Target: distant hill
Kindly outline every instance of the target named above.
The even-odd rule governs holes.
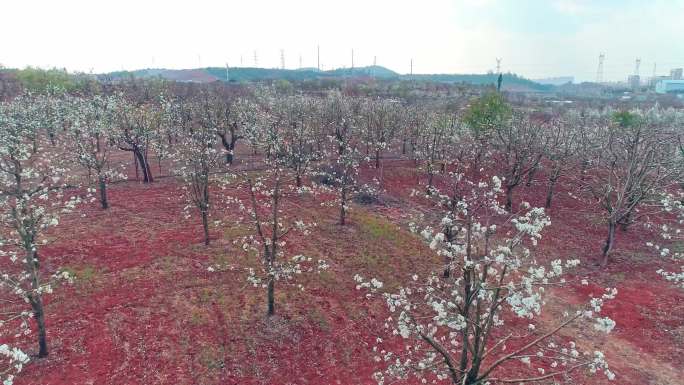
[[[245,67],[236,67],[227,69],[222,67],[209,67],[205,68],[176,70],[166,69],[145,69],[133,71],[122,71],[105,74],[99,76],[114,79],[121,79],[129,77],[144,78],[159,77],[170,80],[192,82],[209,82],[216,81],[245,82],[282,79],[292,81],[299,81],[330,78],[337,79],[348,77],[365,77],[383,79],[392,79],[414,81],[425,81],[447,83],[460,83],[478,85],[496,84],[498,75],[494,74],[428,74],[402,75],[381,66],[369,66],[353,68],[341,68],[324,71],[320,71],[315,68],[289,69],[276,69]],[[513,74],[503,74],[503,89],[511,91],[538,92],[547,92],[552,90],[554,86],[541,84]]]
[[[487,74],[428,74],[402,75],[401,79],[408,79],[447,83],[460,83],[478,85],[488,85],[497,83],[498,75],[493,73]],[[502,87],[504,90],[522,92],[548,92],[553,90],[553,86],[540,84],[525,78],[519,76],[515,74],[508,73],[503,75]]]

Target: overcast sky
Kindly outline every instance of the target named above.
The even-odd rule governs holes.
[[[334,0],[252,0],[248,1],[172,0],[2,0],[0,4],[0,64],[9,67],[63,67],[73,71],[97,72],[155,67],[172,68],[194,68],[200,66],[253,65],[256,49],[259,67],[280,67],[280,49],[284,50],[287,68],[299,68],[299,56],[304,67],[316,67],[316,46],[320,44],[322,68],[351,66],[351,49],[355,54],[355,66],[371,65],[377,56],[377,64],[407,74],[413,57],[415,73],[483,73],[495,68],[497,56],[502,58],[502,69],[533,78],[570,75],[579,80],[595,80],[599,53],[605,52],[604,79],[621,80],[634,71],[636,57],[642,58],[640,75],[651,76],[656,62],[658,74],[666,74],[673,67],[684,67],[684,0]]]

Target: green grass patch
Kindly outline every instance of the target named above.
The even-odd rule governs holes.
[[[199,360],[200,364],[209,370],[219,370],[225,367],[225,363],[223,357],[224,357],[224,353],[222,348],[216,348],[205,346],[199,353]]]
[[[61,269],[74,278],[74,283],[79,290],[84,290],[89,291],[98,287],[101,283],[104,272],[101,270],[91,265],[84,265],[80,266],[67,266]]]
[[[313,306],[307,314],[311,324],[318,325],[319,329],[325,332],[330,332],[331,327],[325,314],[322,313],[321,310]]]
[[[395,224],[378,217],[370,213],[363,212],[359,212],[354,216],[354,220],[357,224],[361,234],[375,240],[394,242],[398,240],[400,235],[400,231]]]

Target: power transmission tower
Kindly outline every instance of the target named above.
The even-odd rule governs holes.
[[[302,67],[302,56],[303,55],[299,54],[299,69],[303,68]]]
[[[604,65],[605,55],[606,54],[602,53],[599,56],[599,61],[597,71],[596,83],[603,83],[604,71]]]
[[[285,70],[285,58],[284,51],[282,48],[280,51],[281,67],[281,69]]]
[[[410,74],[412,77],[413,71],[413,60],[411,57],[410,62]]]
[[[497,74],[501,74],[501,64],[502,58],[496,58],[497,65],[496,66],[496,72]]]

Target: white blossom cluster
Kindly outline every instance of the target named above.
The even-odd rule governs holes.
[[[680,260],[684,259],[684,251],[681,249],[674,249],[673,246],[680,242],[684,241],[684,233],[682,229],[684,225],[684,193],[679,195],[669,194],[664,195],[660,201],[660,206],[665,214],[675,217],[673,219],[665,223],[660,224],[656,227],[660,234],[661,241],[647,242],[646,246],[653,249],[661,257],[667,257],[676,260]],[[659,269],[655,272],[667,280],[684,289],[684,265],[680,266],[681,272]],[[659,216],[662,221],[666,216]],[[674,245],[669,247],[666,245]]]
[[[12,385],[16,374],[22,371],[24,365],[29,362],[29,356],[16,347],[11,347],[6,344],[0,344],[0,379],[3,385]]]

